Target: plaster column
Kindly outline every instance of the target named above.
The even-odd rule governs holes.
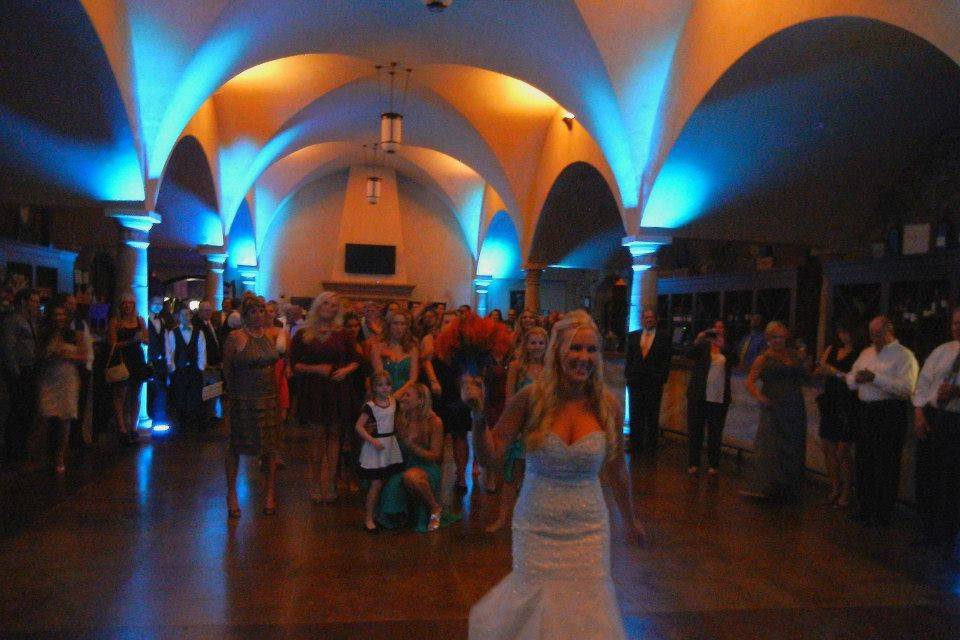
[[[130,291],[134,295],[137,314],[144,319],[148,314],[148,282],[149,274],[147,250],[149,246],[149,233],[153,226],[161,222],[159,215],[151,211],[145,212],[120,212],[108,213],[108,217],[115,219],[119,226],[119,240],[116,263],[115,294],[117,298],[124,293]],[[142,385],[138,429],[150,429],[151,421],[147,413],[146,385]],[[146,358],[146,346],[143,346]]]
[[[492,276],[477,276],[473,281],[476,298],[476,309],[479,317],[486,317],[488,310],[488,295],[489,287],[493,280]]]
[[[197,250],[206,257],[207,268],[205,294],[205,299],[211,302],[215,310],[221,309],[223,300],[224,276],[225,263],[228,255],[224,246],[200,245]]]
[[[258,273],[258,266],[238,266],[238,270],[241,277],[241,283],[244,291],[250,291],[255,294],[257,293],[256,284]]]
[[[657,301],[657,286],[656,251],[662,246],[670,243],[671,237],[662,233],[649,232],[623,238],[622,245],[630,251],[632,262],[632,275],[627,327],[629,331],[634,331],[640,328],[640,321],[642,310],[647,307],[655,310]]]
[[[535,313],[539,314],[540,310],[540,281],[546,265],[542,263],[529,263],[524,266],[525,274],[525,285],[524,310],[531,310]]]

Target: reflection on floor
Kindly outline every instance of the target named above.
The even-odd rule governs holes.
[[[255,460],[246,460],[240,476],[242,518],[228,523],[223,495],[222,438],[170,440],[87,464],[61,481],[37,474],[24,479],[0,478],[0,508],[5,515],[0,533],[0,637],[82,638],[463,638],[469,607],[510,569],[510,534],[485,535],[481,525],[495,513],[495,497],[464,498],[465,521],[434,534],[361,532],[360,495],[345,495],[336,506],[314,506],[308,501],[302,443],[291,444],[282,476],[279,514],[268,518],[260,513],[262,495]],[[681,442],[635,462],[634,476],[651,541],[643,548],[614,541],[612,566],[631,638],[960,638],[960,573],[956,562],[911,546],[910,514],[905,510],[902,523],[890,530],[864,528],[831,508],[816,506],[822,490],[814,483],[804,504],[760,506],[742,501],[735,493],[740,481],[733,466],[717,480],[686,476]],[[448,504],[451,500],[449,468],[445,474]]]

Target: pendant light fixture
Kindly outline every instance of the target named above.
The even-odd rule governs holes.
[[[374,205],[378,203],[381,194],[382,182],[382,178],[378,175],[377,152],[378,145],[374,144],[369,154],[369,163],[372,168],[371,174],[368,176],[366,184],[366,198],[369,204]],[[368,149],[367,145],[363,145],[366,157]]]
[[[389,154],[395,153],[402,142],[403,132],[403,110],[411,69],[407,67],[398,107],[395,105],[396,87],[397,63],[392,61],[387,73],[389,77],[389,97],[387,103],[387,110],[382,112],[380,116],[380,136],[379,145],[382,150]],[[378,64],[377,69],[379,83],[382,66]]]
[[[382,181],[380,177],[372,175],[367,178],[366,195],[368,203],[375,206],[377,204],[381,194],[381,187]]]

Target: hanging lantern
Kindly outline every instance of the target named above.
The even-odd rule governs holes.
[[[395,153],[402,142],[403,122],[403,117],[400,113],[392,112],[386,112],[381,114],[380,140],[380,147],[387,153]]]
[[[387,73],[389,77],[389,96],[387,102],[387,109],[381,112],[380,119],[380,131],[379,148],[390,155],[397,152],[403,138],[403,110],[411,69],[407,68],[402,88],[399,92],[399,105],[395,106],[395,97],[397,97],[396,77],[397,71],[397,62],[392,62]],[[377,70],[379,82],[381,66],[377,65]]]
[[[369,176],[367,180],[366,191],[366,195],[368,202],[372,205],[376,205],[380,197],[382,180],[377,176]]]

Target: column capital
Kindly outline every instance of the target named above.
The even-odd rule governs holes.
[[[223,271],[225,263],[228,257],[228,254],[225,246],[209,245],[198,245],[198,252],[206,258],[208,266],[211,270],[218,270]]]
[[[159,224],[162,220],[159,214],[153,211],[138,211],[120,210],[118,211],[108,211],[106,215],[115,220],[123,229],[133,230],[148,233],[154,225]]]
[[[644,263],[639,262],[641,258],[655,254],[658,249],[662,246],[669,245],[673,239],[668,230],[662,229],[647,228],[642,230],[637,234],[624,237],[621,242],[621,245],[628,249],[635,265]],[[649,263],[645,263],[650,267]]]
[[[474,288],[477,293],[487,293],[489,287],[493,280],[493,277],[489,275],[477,275],[473,281]]]
[[[529,261],[524,263],[522,269],[526,272],[541,272],[546,269],[548,265],[545,262]]]
[[[120,239],[121,243],[136,249],[147,249],[149,245],[149,233],[153,226],[161,222],[160,216],[154,212],[117,211],[109,212],[107,216],[114,219],[120,227]]]

